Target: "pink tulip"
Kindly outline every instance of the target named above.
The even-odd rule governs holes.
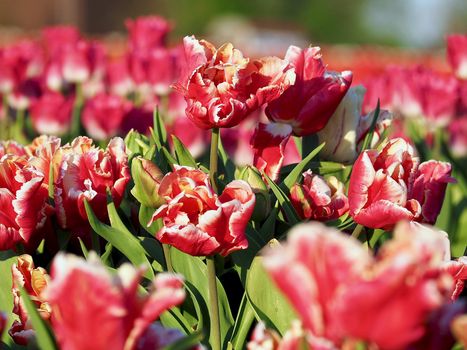
[[[42,239],[47,228],[48,219],[53,212],[52,207],[47,203],[48,195],[48,190],[44,174],[28,165],[26,157],[20,157],[12,155],[5,155],[0,160],[0,250],[15,249],[17,244],[22,244],[29,250],[35,249]]]
[[[142,277],[143,269],[136,269],[127,263],[120,267],[115,275],[111,275],[95,254],[91,254],[88,261],[75,256],[59,253],[55,258],[52,265],[51,281],[45,290],[44,294],[52,309],[52,326],[60,348],[65,350],[104,349],[128,350],[137,349],[151,349],[146,346],[139,347],[138,342],[147,338],[146,332],[153,332],[151,324],[165,311],[181,303],[185,297],[182,278],[178,276],[169,274],[158,274],[149,293],[144,295],[138,294],[138,287]]]
[[[289,62],[295,68],[296,76],[295,84],[288,89],[277,99],[268,103],[266,110],[266,114],[272,122],[290,124],[293,129],[293,133],[298,136],[303,136],[311,134],[323,129],[341,101],[352,83],[352,73],[349,71],[338,73],[327,71],[321,57],[320,47],[312,47],[305,49],[301,49],[295,46],[290,46],[285,56],[285,60]]]
[[[258,123],[250,142],[254,152],[254,156],[253,163],[258,170],[262,171],[276,182],[279,178],[280,172],[284,161],[284,154],[287,143],[292,132],[291,126],[287,124],[271,123],[268,124]]]
[[[11,140],[7,140],[9,141],[0,141],[0,158],[1,158],[6,155],[12,155],[22,157],[20,156],[25,156],[27,155],[26,151],[23,146],[15,141]]]
[[[467,156],[467,115],[465,115],[453,121],[452,121],[448,128],[449,134],[449,141],[448,139],[450,149],[454,156],[461,158]]]
[[[457,34],[452,34],[447,37],[447,55],[448,61],[457,78],[462,79],[467,79],[467,35]]]
[[[309,170],[302,174],[303,180],[303,184],[294,184],[290,190],[290,196],[292,204],[301,218],[307,220],[311,220],[324,221],[336,219],[348,211],[349,207],[347,198],[344,192],[344,185],[333,176],[326,180],[322,177],[314,174]]]
[[[182,68],[182,75],[176,87],[178,91],[184,95],[187,102],[186,114],[197,126],[204,129],[219,128],[227,128],[235,126],[245,119],[252,112],[264,104],[276,98],[294,82],[295,75],[287,62],[275,57],[268,57],[254,60],[244,57],[242,53],[229,43],[222,45],[218,50],[210,43],[203,40],[199,41],[193,37],[184,37],[185,64]]]
[[[89,226],[84,204],[87,199],[98,218],[103,221],[108,221],[107,208],[107,188],[111,192],[114,203],[118,207],[122,199],[127,185],[130,179],[130,173],[128,165],[128,159],[124,142],[121,138],[113,138],[109,143],[107,149],[103,150],[92,145],[92,140],[86,137],[78,137],[69,145],[65,145],[62,149],[62,159],[56,179],[54,196],[58,222],[62,228],[70,229],[75,235],[88,237]]]
[[[116,135],[121,128],[121,125],[126,115],[132,107],[132,104],[128,101],[119,96],[115,95],[99,94],[88,100],[86,102],[82,112],[82,122],[89,136],[96,140],[105,140]]]
[[[32,105],[30,109],[31,118],[35,131],[40,134],[57,135],[63,135],[68,131],[71,123],[74,100],[73,98],[67,98],[60,93],[52,92],[47,92],[36,101]]]
[[[138,50],[148,51],[154,48],[162,47],[166,45],[167,36],[172,27],[170,23],[162,17],[156,16],[147,16],[145,17],[139,17],[135,20],[129,19],[125,20],[125,25],[129,33],[129,48],[131,51]]]
[[[17,263],[12,265],[12,276],[13,284],[12,289],[14,306],[13,311],[20,319],[14,321],[9,331],[10,335],[17,344],[22,345],[27,345],[35,335],[35,331],[32,327],[28,314],[22,300],[19,288],[23,288],[37,309],[41,317],[45,320],[49,320],[51,316],[51,308],[47,301],[43,298],[42,293],[49,281],[49,277],[46,271],[42,267],[35,268],[33,260],[30,255],[22,255],[18,257]]]
[[[106,70],[106,81],[108,86],[111,93],[117,95],[124,97],[130,94],[134,89],[134,83],[130,74],[128,63],[128,56],[121,56],[107,63]]]
[[[349,339],[359,340],[386,350],[396,350],[403,349],[422,338],[426,331],[427,322],[433,312],[449,301],[449,295],[453,282],[449,275],[442,269],[445,252],[445,235],[426,226],[403,223],[397,226],[394,233],[394,239],[383,246],[375,259],[370,256],[357,240],[317,223],[308,223],[296,227],[290,232],[287,244],[283,247],[270,250],[264,261],[267,270],[293,306],[303,323],[305,330],[313,336],[331,341],[338,347]]]
[[[148,226],[158,219],[162,219],[163,226],[156,235],[157,239],[163,243],[172,245],[185,253],[196,256],[205,256],[219,254],[226,256],[234,251],[248,247],[245,230],[254,208],[255,202],[255,196],[250,186],[245,181],[237,180],[228,184],[219,196],[214,193],[209,183],[208,175],[199,170],[186,167],[176,167],[174,172],[167,174],[160,183],[159,194],[166,202],[153,215]]]
[[[349,197],[350,214],[357,223],[373,228],[391,229],[400,220],[410,220],[430,223],[434,223],[440,211],[447,183],[454,181],[450,176],[451,169],[450,164],[436,161],[431,161],[418,165],[419,159],[415,155],[412,147],[402,139],[393,139],[388,142],[381,152],[374,150],[368,150],[361,153],[354,165],[350,180],[348,199]]]

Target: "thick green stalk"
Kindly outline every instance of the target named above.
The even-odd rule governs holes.
[[[210,332],[212,341],[211,345],[213,350],[221,350],[220,324],[219,317],[219,311],[218,298],[216,277],[214,256],[210,256],[206,258],[207,260],[208,281],[209,297],[210,323],[211,327]]]
[[[218,128],[213,128],[211,131],[211,138],[210,159],[210,163],[209,172],[211,185],[213,189],[217,194],[218,190],[217,183],[218,159],[218,149],[220,133]]]

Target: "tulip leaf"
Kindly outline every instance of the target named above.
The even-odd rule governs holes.
[[[35,332],[35,339],[40,349],[58,349],[52,332],[49,327],[41,317],[37,310],[36,306],[31,300],[27,292],[21,286],[20,292],[22,301],[25,307],[30,321]]]
[[[372,122],[370,126],[362,144],[361,152],[370,148],[371,148],[371,142],[372,142],[376,126],[378,117],[380,113],[380,103],[379,99],[378,99]]]
[[[262,174],[266,179],[271,189],[285,213],[286,216],[289,223],[293,225],[299,222],[300,220],[290,200],[281,188],[271,179],[264,173]]]
[[[284,185],[280,187],[285,191],[286,189],[290,190],[291,187],[296,183],[297,183],[301,175],[304,171],[308,164],[322,149],[325,145],[325,142],[323,142],[311,152],[299,163],[295,166],[295,167],[285,179],[284,178],[283,184]]]
[[[170,247],[170,254],[174,271],[183,275],[188,282],[199,292],[199,299],[193,302],[198,302],[202,308],[209,305],[208,279],[206,266],[200,258],[188,255],[173,247]],[[223,287],[219,280],[217,278],[217,286],[219,302],[219,316],[221,332],[221,340],[222,338],[226,343],[233,327],[234,321],[231,312],[227,296]],[[206,319],[206,324],[210,319],[209,314],[202,320]],[[209,325],[203,325],[205,330],[209,330]]]
[[[249,301],[255,312],[257,320],[263,320],[266,324],[268,328],[272,328],[276,330],[282,335],[290,328],[292,320],[297,318],[291,306],[275,285],[263,267],[263,257],[257,256],[254,260],[248,273],[246,283],[246,291]]]
[[[171,309],[164,312],[160,315],[160,320],[163,326],[167,328],[175,328],[181,331],[185,334],[190,334],[190,326],[177,307],[172,307]]]
[[[197,164],[195,160],[189,151],[181,141],[179,138],[172,134],[172,138],[174,150],[177,161],[179,165],[188,166],[193,168],[197,168]]]
[[[162,147],[161,149],[164,156],[166,160],[171,167],[173,167],[174,164],[178,164],[178,161],[172,155],[166,147]]]
[[[143,266],[147,267],[144,276],[151,280],[154,278],[154,273],[146,256],[147,253],[144,249],[139,240],[126,229],[122,230],[102,223],[96,216],[87,200],[85,200],[84,203],[89,222],[94,231],[100,236],[110,243],[123,254],[136,266]],[[109,210],[109,217],[112,215],[114,224],[117,221],[115,217],[116,211]]]
[[[246,294],[244,293],[239,309],[230,341],[234,349],[242,349],[246,348],[246,340],[250,329],[255,318],[255,314]]]
[[[0,279],[1,283],[0,294],[0,311],[7,312],[5,313],[10,314],[13,307],[13,295],[11,291],[12,281],[12,277],[11,266],[17,262],[17,256],[15,252],[11,251],[0,251]],[[12,339],[5,330],[2,339],[3,342],[8,345],[13,343]],[[9,329],[13,321],[13,317],[9,317],[6,328],[4,329]]]
[[[234,164],[226,152],[222,142],[222,138],[220,137],[219,136],[218,152],[220,161],[221,168],[219,169],[219,173],[225,175],[224,181],[228,183],[229,182],[233,181],[235,177],[235,171],[236,169]]]
[[[202,341],[204,336],[202,332],[203,331],[197,331],[193,333],[164,347],[163,350],[184,350],[189,349],[194,347]]]
[[[161,117],[160,116],[159,109],[157,106],[154,111],[153,118],[153,128],[150,129],[151,138],[153,142],[154,142],[158,149],[161,149],[163,146],[166,147],[168,146],[167,141],[167,132],[164,124]]]

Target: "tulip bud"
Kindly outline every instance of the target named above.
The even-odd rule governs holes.
[[[148,160],[141,157],[136,157],[132,162],[131,169],[132,177],[134,182],[134,186],[131,191],[132,195],[143,205],[147,207],[157,208],[164,203],[164,199],[160,196],[158,194],[160,183],[163,177],[163,173],[161,171],[155,164]]]
[[[239,179],[246,181],[251,187],[256,198],[256,204],[252,216],[253,220],[257,221],[261,221],[265,219],[269,214],[271,210],[271,203],[270,199],[268,186],[264,182],[261,175],[257,169],[251,166],[246,166],[240,173]]]
[[[326,142],[325,146],[322,150],[320,154],[322,158],[344,163],[352,163],[358,155],[356,148],[356,131],[359,124],[363,100],[366,90],[363,86],[359,85],[358,86],[350,88],[345,96],[330,119],[325,128],[318,132],[319,142]]]

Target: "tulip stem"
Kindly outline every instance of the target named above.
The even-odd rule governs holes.
[[[84,100],[83,101],[83,96],[82,87],[81,83],[77,83],[76,86],[75,98],[72,115],[72,120],[71,124],[70,133],[71,139],[72,139],[80,135],[81,123],[81,111]]]
[[[357,224],[357,225],[353,231],[351,235],[353,237],[358,239],[358,238],[364,227],[363,225]]]
[[[213,350],[221,350],[220,328],[219,315],[218,295],[217,290],[217,282],[216,277],[214,256],[205,257],[207,261],[208,283],[209,293],[210,315],[210,322],[211,326],[210,331],[212,341],[211,345]]]
[[[165,244],[162,244],[163,251],[166,263],[167,271],[170,272],[174,272],[171,260],[170,253],[170,249],[169,245]]]
[[[211,185],[215,193],[218,193],[217,181],[218,161],[218,148],[219,142],[220,132],[219,128],[213,128],[211,131],[211,139],[210,158],[210,162],[209,173]]]

